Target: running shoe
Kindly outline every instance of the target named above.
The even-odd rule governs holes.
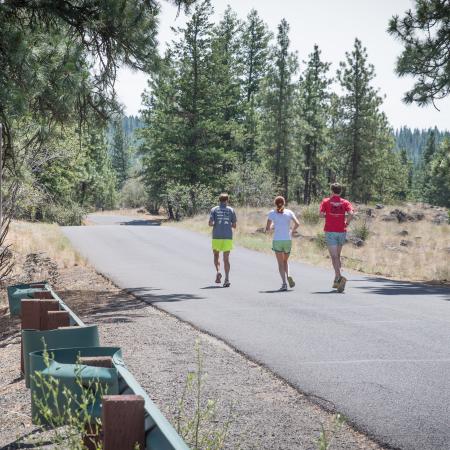
[[[342,276],[339,281],[339,283],[337,289],[338,292],[341,293],[344,291],[346,284],[347,279],[346,278]]]
[[[287,288],[287,284],[285,283],[283,283],[279,290],[280,291],[285,291],[289,290]]]
[[[295,282],[293,278],[291,277],[293,276],[289,276],[287,277],[288,283],[290,288],[293,288],[295,286]]]
[[[228,279],[225,279],[223,286],[225,288],[230,287],[231,284]]]
[[[218,272],[216,276],[215,283],[219,284],[221,283],[221,279],[222,277],[221,273]]]
[[[333,289],[337,289],[339,286],[339,284],[340,278],[335,278],[333,282],[333,286],[332,287]]]

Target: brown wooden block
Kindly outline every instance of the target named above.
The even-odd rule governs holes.
[[[64,311],[60,310],[62,311],[48,311],[47,314],[48,315],[47,320],[47,330],[51,330],[56,329],[60,327],[63,327],[70,326],[70,316],[68,312]]]
[[[144,450],[145,446],[144,411],[144,400],[141,396],[131,395],[105,395],[102,400],[102,417],[103,439],[103,450],[134,450],[137,443],[140,449]]]
[[[91,357],[80,357],[79,360],[80,364],[97,367],[112,368],[113,366],[112,357],[108,356],[93,356]]]
[[[39,301],[35,300],[25,299],[21,299],[21,329],[31,329],[40,330],[40,325],[41,321],[40,316],[41,307]]]
[[[51,292],[47,290],[41,290],[43,291],[39,291],[33,292],[33,297],[36,299],[54,299],[54,298]]]
[[[46,330],[48,326],[48,311],[57,311],[59,308],[59,302],[56,300],[39,300],[21,299],[21,328],[23,329]],[[22,374],[24,371],[23,350],[23,346],[21,342],[21,360],[20,365]]]

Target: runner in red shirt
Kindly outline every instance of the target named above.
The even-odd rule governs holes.
[[[342,247],[345,242],[346,236],[346,229],[353,217],[353,208],[350,202],[340,197],[342,186],[338,183],[331,184],[331,196],[323,200],[320,206],[320,216],[325,218],[325,225],[324,229],[326,238],[327,245],[335,272],[335,276],[333,288],[337,288],[338,292],[343,292],[345,288],[346,278],[341,275],[341,255]]]

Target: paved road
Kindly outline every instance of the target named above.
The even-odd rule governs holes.
[[[342,413],[359,429],[386,445],[404,449],[437,450],[450,449],[450,290],[360,276],[351,275],[345,295],[333,293],[330,288],[331,271],[295,263],[291,267],[298,284],[295,290],[285,293],[275,292],[279,284],[274,257],[239,248],[232,253],[232,286],[228,289],[218,288],[213,284],[214,274],[208,237],[181,229],[142,223],[139,219],[108,216],[91,216],[91,220],[102,225],[87,227],[67,227],[63,231],[97,269],[118,284],[167,311],[222,339],[272,370],[317,401]]]

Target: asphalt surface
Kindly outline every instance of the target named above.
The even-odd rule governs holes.
[[[450,290],[371,277],[350,275],[345,294],[338,294],[331,290],[332,271],[297,263],[291,263],[291,271],[298,285],[287,293],[277,292],[280,282],[274,257],[237,247],[232,253],[231,288],[222,288],[215,285],[209,237],[196,233],[129,217],[92,215],[89,220],[100,225],[87,227],[65,227],[64,232],[79,250],[98,270],[123,288],[209,333],[221,338],[240,351],[264,365],[325,407],[341,412],[359,429],[383,444],[394,448],[430,450],[450,449]]]

